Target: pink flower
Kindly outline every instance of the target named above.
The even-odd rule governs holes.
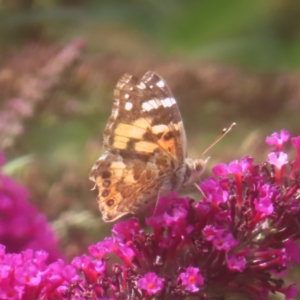
[[[246,260],[244,256],[241,256],[233,254],[229,254],[226,259],[227,261],[227,265],[228,269],[236,271],[241,272],[245,269],[246,265]]]
[[[274,209],[272,201],[273,192],[271,187],[269,184],[265,184],[259,189],[260,191],[260,195],[259,199],[255,199],[255,202],[254,202],[256,210],[265,214],[266,215],[270,215],[273,213]]]
[[[282,145],[289,140],[290,137],[290,133],[286,130],[281,130],[280,133],[278,133],[276,132],[266,138],[266,143],[271,146],[274,145],[277,147],[277,148],[282,149]]]
[[[143,290],[144,290],[150,295],[154,295],[158,292],[163,288],[163,284],[162,279],[158,277],[155,273],[151,272],[148,273],[138,280],[138,287]]]
[[[220,251],[221,250],[227,251],[239,244],[239,241],[235,239],[234,238],[231,232],[224,233],[222,229],[215,237],[213,241],[213,244],[216,249]]]
[[[281,169],[282,166],[288,163],[288,156],[287,154],[283,152],[279,152],[279,154],[278,154],[274,152],[270,152],[268,156],[268,160],[271,164],[276,165],[274,166],[278,169]]]
[[[186,272],[182,272],[179,277],[180,281],[181,279],[181,284],[183,285],[185,289],[191,292],[195,292],[199,291],[199,286],[201,286],[204,284],[204,280],[200,272],[199,268],[189,267],[186,270]]]
[[[212,168],[212,172],[216,175],[221,177],[222,176],[226,176],[228,173],[228,167],[225,163],[221,163],[217,165]]]
[[[23,187],[11,178],[8,176],[3,174],[0,169],[0,240],[6,247],[6,252],[19,252],[28,248],[38,250],[42,249],[48,251],[49,260],[53,261],[62,256],[58,248],[58,240],[44,215],[39,212],[29,201],[29,192]],[[0,167],[1,169],[1,161],[3,161],[2,154],[0,151]]]

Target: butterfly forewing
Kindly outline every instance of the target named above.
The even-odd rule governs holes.
[[[153,72],[147,72],[140,81],[134,76],[127,74],[123,75],[117,84],[114,93],[114,100],[112,112],[104,132],[104,145],[107,150],[117,149],[126,156],[147,155],[153,155],[153,153],[162,152],[170,157],[175,161],[181,164],[186,156],[186,140],[185,133],[179,110],[176,102],[172,94],[163,79]]]
[[[147,89],[156,103],[149,112],[153,115],[152,125],[152,130],[155,128],[162,128],[161,123],[165,129],[164,134],[159,141],[160,146],[167,152],[169,152],[168,147],[174,148],[175,153],[172,153],[173,158],[182,162],[187,155],[186,145],[187,147],[186,136],[181,115],[177,103],[165,81],[157,74],[152,71],[145,73],[141,80],[147,87]],[[148,103],[153,102],[148,100]]]

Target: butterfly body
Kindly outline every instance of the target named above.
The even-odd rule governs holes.
[[[111,115],[104,131],[104,146],[106,151],[95,163],[90,174],[90,179],[94,181],[99,191],[98,197],[99,207],[105,222],[113,221],[127,214],[134,214],[156,202],[159,195],[166,195],[171,191],[178,190],[183,186],[197,182],[205,166],[205,161],[200,159],[194,160],[187,158],[186,143],[186,137],[180,112],[176,102],[165,82],[160,76],[153,72],[147,72],[140,80],[132,75],[126,74],[121,77],[114,91],[114,101]]]

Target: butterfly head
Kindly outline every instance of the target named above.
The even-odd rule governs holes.
[[[186,158],[185,161],[186,166],[186,170],[185,179],[183,184],[184,186],[191,185],[200,181],[200,178],[202,174],[204,171],[206,165],[209,158],[205,159],[207,160],[198,159],[192,160],[194,159]]]

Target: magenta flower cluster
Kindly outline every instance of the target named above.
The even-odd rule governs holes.
[[[61,254],[58,248],[58,240],[46,219],[44,215],[42,214],[30,203],[28,191],[7,175],[3,174],[0,169],[0,243],[6,246],[6,252],[13,253],[18,253],[26,249],[38,250],[42,249],[48,252],[48,262],[54,261],[61,257]],[[5,162],[5,158],[0,151],[0,168]]]
[[[20,298],[6,298],[10,299],[62,299],[66,300],[105,299],[225,299],[227,295],[237,294],[239,298],[246,297],[250,299],[261,300],[266,299],[270,293],[282,293],[286,299],[293,299],[299,294],[295,284],[286,285],[284,281],[284,276],[288,270],[300,262],[300,248],[297,244],[300,237],[299,221],[300,215],[300,137],[290,139],[298,154],[292,162],[283,151],[283,146],[290,138],[288,131],[282,131],[267,138],[267,143],[274,148],[269,155],[267,161],[256,165],[252,158],[248,157],[226,164],[219,164],[213,168],[214,177],[199,184],[204,196],[200,202],[173,194],[168,198],[161,198],[155,213],[152,217],[146,219],[146,226],[142,227],[136,217],[114,224],[111,236],[96,244],[89,247],[89,255],[83,255],[74,259],[71,266],[65,266],[62,261],[47,266],[39,259],[45,254],[38,252],[27,255],[25,251],[16,259],[11,259],[12,255],[2,255],[2,261],[6,261],[6,266],[0,275],[0,281],[10,276],[3,284],[9,284],[9,288],[18,293]],[[26,261],[27,257],[28,269],[25,263],[19,264],[14,262]],[[32,298],[24,297],[34,290]],[[18,264],[21,269],[16,272]]]
[[[64,286],[79,278],[74,267],[67,265],[60,259],[51,264],[46,264],[48,253],[44,251],[39,251],[27,250],[23,251],[19,254],[5,254],[5,247],[0,244],[0,299],[11,300],[38,300],[55,300],[62,299],[61,294],[65,291]]]
[[[66,291],[65,299],[219,299],[223,299],[227,294],[237,293],[252,299],[264,300],[271,293],[282,293],[287,300],[296,297],[298,291],[295,285],[284,285],[283,276],[289,268],[300,262],[300,249],[296,242],[300,236],[299,222],[300,216],[300,136],[291,140],[297,152],[295,160],[291,162],[283,151],[283,144],[289,140],[290,134],[284,130],[268,137],[266,142],[275,148],[270,153],[267,161],[261,164],[255,164],[252,158],[248,157],[225,164],[219,164],[212,169],[216,177],[210,178],[200,184],[204,197],[201,202],[196,203],[190,199],[173,194],[168,199],[161,198],[155,215],[145,220],[148,228],[142,228],[137,219],[133,218],[126,221],[115,224],[112,231],[112,237],[89,247],[90,254],[75,258],[72,264],[83,276],[77,283],[73,282]]]

